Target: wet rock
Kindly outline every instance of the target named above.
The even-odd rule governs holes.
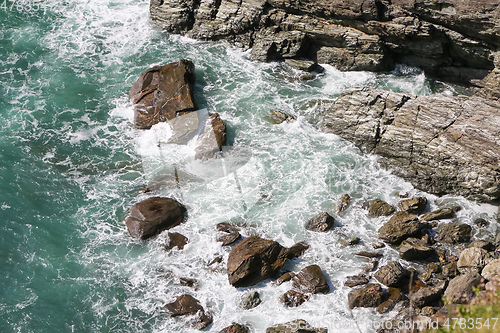
[[[336,213],[338,214],[345,210],[348,206],[350,202],[351,198],[349,195],[350,194],[343,194],[338,203]]]
[[[312,219],[307,222],[306,229],[309,230],[319,232],[324,232],[328,230],[334,226],[335,221],[333,217],[331,216],[326,212],[322,212],[316,216]]]
[[[207,266],[213,266],[211,265],[222,263],[223,261],[223,257],[221,256],[217,256],[207,264],[209,265]]]
[[[293,321],[282,324],[278,324],[273,326],[266,329],[266,333],[326,333],[329,331],[325,328],[316,328],[312,327],[309,323],[302,319],[298,319]]]
[[[273,123],[278,124],[282,123],[286,121],[288,122],[292,122],[296,120],[296,118],[288,114],[281,111],[275,110],[270,110],[270,113],[271,119]]]
[[[488,253],[486,250],[479,248],[474,247],[472,248],[468,248],[463,250],[460,255],[459,259],[457,263],[457,267],[460,273],[474,272],[479,273],[483,268],[486,264],[487,257]]]
[[[181,285],[193,288],[196,288],[197,284],[197,280],[195,279],[183,277],[181,277],[180,276],[179,281]]]
[[[291,280],[295,275],[293,272],[286,272],[283,274],[275,281],[277,285],[280,285],[286,282]]]
[[[154,67],[142,73],[131,89],[129,95],[131,100],[134,105],[134,126],[139,129],[148,129],[156,123],[163,122],[174,118],[179,114],[185,112],[198,110],[193,96],[195,79],[194,70],[194,64],[188,60],[181,60],[181,61],[161,66]]]
[[[225,328],[218,333],[248,333],[249,331],[248,327],[245,326],[240,324],[234,323],[233,324]]]
[[[346,246],[351,246],[359,244],[361,240],[359,237],[354,237],[356,238],[351,238],[341,241],[341,245]]]
[[[477,240],[472,242],[467,246],[470,248],[475,247],[483,249],[489,252],[494,250],[495,248],[495,247],[491,242],[483,240]]]
[[[419,97],[367,88],[355,88],[344,91],[325,114],[320,125],[322,131],[336,134],[358,146],[363,152],[380,155],[379,163],[396,174],[410,181],[416,188],[439,195],[450,193],[485,201],[492,201],[500,197],[500,185],[497,180],[499,176],[498,162],[500,158],[500,150],[495,150],[497,133],[500,127],[497,111],[500,106],[499,102],[476,97],[433,95]]]
[[[350,276],[346,277],[346,281],[345,281],[344,285],[348,287],[355,287],[361,285],[367,284],[369,281],[365,274],[357,274],[359,275]]]
[[[324,68],[322,67],[316,62],[309,60],[295,59],[291,59],[289,58],[284,60],[285,64],[291,67],[291,68],[303,71],[310,72],[317,72],[319,73],[324,71]]]
[[[477,226],[481,228],[485,228],[489,226],[489,222],[484,219],[480,218],[476,219],[475,219],[473,223]]]
[[[373,244],[372,242],[372,246],[374,249],[378,249],[386,247],[384,246],[386,245],[382,242],[374,242]]]
[[[451,208],[442,208],[425,214],[420,217],[420,219],[424,221],[428,221],[444,219],[450,219],[454,217],[455,213]]]
[[[184,294],[185,295],[178,296],[174,302],[165,305],[164,310],[166,311],[173,317],[189,315],[197,315],[195,322],[195,324],[199,330],[205,328],[213,322],[211,315],[206,314],[204,309],[199,302],[199,301],[190,295]]]
[[[227,271],[229,283],[236,287],[241,287],[250,286],[260,282],[276,274],[284,264],[287,258],[288,250],[275,241],[267,240],[261,238],[257,236],[250,236],[234,246],[229,255],[227,263]]]
[[[451,244],[455,244],[462,243],[470,241],[472,231],[472,227],[466,224],[457,222],[451,222],[453,223],[442,224],[438,226],[436,231],[437,233],[436,240],[442,242]]]
[[[416,307],[422,307],[431,305],[435,302],[440,300],[447,286],[446,281],[443,281],[436,286],[432,287],[425,287],[421,288],[414,293],[410,295],[410,299]]]
[[[387,223],[379,229],[379,237],[383,240],[389,243],[393,244],[397,244],[401,243],[405,239],[414,236],[421,230],[422,226],[418,219],[418,217],[407,212],[400,211],[395,213]]]
[[[222,242],[222,245],[225,246],[229,245],[236,242],[237,241],[241,238],[241,234],[237,231],[226,235],[224,235],[222,236],[217,239],[218,242]]]
[[[355,255],[367,258],[379,258],[383,256],[383,254],[379,252],[372,252],[366,251],[363,251],[355,253]]]
[[[396,286],[400,284],[408,275],[408,270],[402,267],[400,263],[396,261],[394,261],[382,267],[376,272],[375,271],[374,277],[381,283],[389,287]]]
[[[352,309],[356,307],[377,307],[382,303],[384,294],[383,290],[381,286],[382,285],[370,283],[363,286],[355,288],[350,291],[348,295],[348,300],[349,308]]]
[[[288,248],[287,253],[287,258],[290,259],[296,258],[302,256],[306,250],[310,248],[310,246],[304,242],[299,242]]]
[[[444,293],[444,298],[450,302],[457,304],[466,304],[470,302],[475,296],[475,292],[473,290],[481,281],[481,276],[477,273],[466,273],[453,278],[450,282]]]
[[[220,118],[218,113],[210,113],[205,121],[202,132],[198,136],[195,149],[195,159],[200,160],[206,160],[215,157],[218,152],[222,151],[222,147],[226,141],[226,126]]]
[[[388,299],[381,303],[376,309],[378,313],[385,313],[389,311],[403,298],[403,294],[400,288],[389,287],[386,292],[389,296]]]
[[[411,214],[421,214],[425,209],[427,205],[427,198],[423,197],[416,197],[412,198],[403,200],[398,203],[398,207],[401,211],[405,211]]]
[[[175,200],[170,198],[156,197],[151,197],[133,205],[125,221],[130,235],[135,238],[146,239],[154,236],[165,230],[172,228],[184,222],[185,218],[186,209],[182,204]]]
[[[170,250],[176,247],[180,250],[182,250],[187,243],[189,242],[188,238],[179,233],[176,232],[172,233],[168,232],[168,241],[164,248],[167,250]]]
[[[296,307],[302,304],[308,300],[309,298],[308,296],[301,293],[293,290],[290,290],[281,296],[280,301],[285,305],[289,307]]]
[[[489,263],[482,269],[481,274],[486,280],[491,280],[497,277],[500,277],[500,259],[495,259]]]
[[[256,291],[252,292],[251,292],[245,296],[243,298],[241,302],[241,307],[246,310],[251,309],[260,305],[262,301],[260,298],[260,294]]]
[[[384,201],[379,199],[374,199],[370,201],[368,211],[368,215],[369,217],[373,217],[388,216],[394,213],[395,210],[396,209]]]
[[[240,232],[240,228],[230,223],[226,222],[221,222],[216,225],[217,230],[220,231],[228,233]]]
[[[319,293],[329,293],[330,289],[326,280],[320,267],[316,265],[311,265],[304,268],[297,274],[292,278],[292,286],[298,290],[305,293],[310,293],[314,294]]]
[[[432,247],[428,246],[422,241],[420,239],[412,238],[408,238],[402,242],[399,248],[400,257],[406,260],[425,260],[431,257],[436,255],[436,251]]]

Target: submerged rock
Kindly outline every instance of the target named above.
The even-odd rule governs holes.
[[[401,243],[405,239],[414,236],[422,229],[422,226],[418,219],[418,217],[407,212],[396,212],[386,224],[379,229],[379,237],[383,240],[389,243],[393,244],[397,244]]]
[[[326,212],[322,212],[309,221],[306,225],[306,229],[309,230],[319,232],[324,232],[328,230],[334,226],[335,221],[333,217],[331,216]]]
[[[236,287],[242,287],[254,285],[276,274],[284,264],[287,258],[288,250],[275,241],[267,240],[261,238],[257,236],[251,236],[246,238],[235,246],[234,246],[229,255],[227,263],[227,271],[229,283]]]
[[[289,307],[296,307],[302,304],[308,300],[309,298],[310,297],[299,292],[293,290],[289,290],[281,296],[280,301],[280,302]]]
[[[270,110],[270,114],[272,122],[278,124],[282,123],[286,121],[288,122],[292,122],[296,120],[296,118],[286,113],[276,110]]]
[[[348,206],[350,202],[351,198],[349,195],[350,194],[344,194],[340,199],[338,204],[337,206],[336,213],[338,214],[345,210]]]
[[[241,307],[246,310],[256,307],[261,304],[262,300],[261,301],[260,294],[256,291],[252,292],[251,292],[245,296],[243,298],[241,302]]]
[[[174,118],[180,113],[198,110],[194,97],[194,84],[195,80],[194,71],[194,64],[188,60],[181,60],[181,61],[161,66],[154,67],[142,73],[131,89],[129,94],[131,100],[134,105],[134,124],[137,129],[148,129],[156,123],[163,122]]]
[[[143,240],[154,236],[165,230],[172,228],[184,222],[185,218],[186,208],[180,203],[174,199],[161,197],[151,197],[133,205],[125,221],[129,232],[132,237],[143,239]]]

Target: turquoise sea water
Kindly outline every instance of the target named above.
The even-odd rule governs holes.
[[[411,185],[378,168],[375,157],[361,155],[353,146],[332,135],[325,135],[316,130],[322,108],[345,88],[357,85],[367,85],[425,95],[436,86],[417,70],[403,67],[390,74],[342,73],[326,65],[326,72],[313,81],[301,82],[294,79],[296,73],[280,64],[266,64],[250,61],[247,53],[219,43],[203,43],[165,34],[153,27],[148,18],[148,1],[136,0],[70,2],[3,1],[0,10],[0,332],[190,332],[189,319],[170,319],[160,308],[182,293],[192,293],[214,316],[214,324],[207,330],[217,332],[234,321],[249,324],[256,333],[273,324],[303,317],[315,326],[329,327],[331,332],[355,331],[355,320],[368,330],[381,319],[372,310],[354,310],[354,320],[346,305],[347,290],[342,283],[345,276],[359,273],[368,263],[352,255],[353,250],[338,245],[341,238],[359,236],[366,243],[355,248],[367,249],[384,220],[368,219],[361,203],[376,196],[395,204],[397,191],[415,192]],[[132,112],[127,93],[140,73],[152,66],[189,58],[196,64],[196,95],[199,106],[218,113],[227,124],[231,146],[251,151],[251,159],[238,172],[240,189],[233,176],[197,182],[186,180],[179,189],[162,188],[153,194],[139,194],[139,189],[167,175],[169,147],[155,145],[156,136],[132,129]],[[332,293],[314,296],[300,308],[286,309],[277,300],[290,286],[266,282],[250,289],[259,291],[265,302],[253,310],[242,311],[238,304],[245,291],[229,287],[223,267],[207,268],[207,263],[219,254],[226,258],[229,250],[218,244],[215,223],[234,219],[252,226],[246,234],[254,233],[288,246],[303,240],[313,245],[303,258],[286,264],[289,270],[298,270],[310,264],[319,264],[331,281]],[[123,221],[131,204],[154,194],[173,196],[187,204],[190,220],[176,229],[191,240],[183,251],[164,252],[165,236],[142,243],[129,238]],[[352,196],[352,206],[339,218],[343,226],[338,232],[318,235],[304,232],[303,223],[322,209],[334,213],[336,201],[346,192]],[[478,216],[493,220],[492,207],[470,203],[464,199],[451,197],[440,200],[456,201],[466,208],[459,217],[467,222]],[[269,109],[277,109],[299,117],[297,122],[274,125],[267,120]],[[180,285],[176,276],[196,278],[198,285],[195,289]],[[384,249],[388,259],[395,256],[394,250]],[[452,88],[441,85],[441,89],[453,93]],[[493,225],[486,233],[496,232]]]

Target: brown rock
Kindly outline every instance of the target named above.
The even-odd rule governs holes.
[[[203,128],[203,132],[198,136],[197,143],[195,150],[195,159],[199,159],[204,160],[214,157],[216,153],[222,151],[222,147],[226,141],[226,126],[220,118],[218,113],[211,113],[206,120]]]
[[[489,263],[482,269],[481,274],[486,280],[492,280],[496,277],[500,277],[500,259],[495,259]]]
[[[293,321],[282,324],[278,324],[273,326],[266,329],[266,333],[326,333],[329,331],[325,328],[314,328],[308,323],[305,320],[299,319]]]
[[[488,253],[487,251],[481,248],[471,247],[473,248],[467,248],[462,251],[458,260],[457,265],[459,272],[463,274],[469,272],[473,272],[480,273],[483,268],[486,264],[487,257]]]
[[[457,276],[450,281],[448,286],[445,291],[444,296],[448,301],[457,304],[464,304],[468,303],[475,297],[475,293],[473,290],[481,281],[481,276],[477,273],[468,273]]]
[[[293,272],[286,272],[284,273],[275,280],[276,284],[279,285],[283,284],[283,283],[291,280],[295,275]]]
[[[420,217],[421,220],[426,221],[436,220],[445,219],[450,219],[454,217],[455,213],[453,209],[449,208],[442,208],[425,214]]]
[[[248,327],[235,323],[233,323],[233,324],[225,328],[218,333],[248,333],[249,331]]]
[[[184,222],[186,209],[182,204],[175,200],[170,198],[156,197],[151,197],[133,205],[125,221],[129,232],[132,237],[143,239],[143,240],[154,236],[165,230],[172,228]]]
[[[436,240],[442,242],[451,244],[455,244],[462,243],[470,241],[472,231],[472,227],[466,224],[457,222],[453,222],[446,224],[442,224],[438,226],[436,231],[437,233]]]
[[[345,210],[348,206],[350,202],[351,196],[350,198],[349,194],[344,194],[340,199],[339,203],[338,203],[336,212],[338,214]]]
[[[312,219],[308,221],[307,226],[306,224],[306,229],[313,231],[320,232],[324,232],[328,230],[334,226],[335,221],[333,217],[331,216],[326,212],[322,212]]]
[[[216,225],[216,227],[218,231],[222,231],[228,233],[240,232],[240,228],[230,223],[226,222],[221,222]]]
[[[302,292],[315,294],[318,293],[329,293],[330,289],[320,267],[316,265],[311,265],[304,268],[297,274],[293,277],[292,282],[292,286]]]
[[[222,242],[222,245],[225,246],[229,245],[239,240],[241,237],[240,233],[236,231],[237,232],[235,232],[225,235],[222,236],[217,239],[218,242]]]
[[[256,236],[251,236],[246,238],[235,246],[234,246],[229,255],[227,263],[227,271],[229,283],[236,287],[242,287],[254,285],[276,274],[284,264],[287,258],[287,249],[283,247],[278,243],[274,241],[266,240]]]
[[[380,282],[388,287],[395,286],[399,285],[408,275],[408,271],[402,267],[400,263],[396,261],[394,261],[382,267],[376,272],[375,271],[374,277]]]
[[[166,246],[165,244],[165,250],[170,250],[176,247],[180,250],[182,250],[187,243],[189,242],[188,238],[177,232],[171,233],[169,231],[168,236],[168,242]]]
[[[389,243],[394,244],[398,244],[402,242],[406,238],[414,236],[421,230],[422,226],[416,216],[405,212],[396,212],[386,224],[379,229],[379,237],[383,240]]]
[[[195,78],[194,73],[194,65],[191,61],[185,60],[151,68],[140,75],[139,79],[135,82],[130,91],[130,99],[134,105],[135,115],[134,119],[135,127],[141,129],[149,129],[152,125],[172,119],[182,112],[195,111],[197,108],[193,95]]]
[[[428,246],[422,241],[420,239],[412,238],[408,238],[402,242],[399,248],[400,257],[406,260],[424,260],[436,255],[436,251],[432,247]]]
[[[355,287],[361,285],[367,284],[369,281],[366,276],[365,274],[357,274],[359,275],[350,276],[346,277],[346,281],[345,281],[344,285],[348,287]]]
[[[310,298],[308,296],[298,292],[291,290],[290,290],[281,296],[280,301],[284,304],[289,307],[296,307],[302,304]]]
[[[416,307],[422,307],[431,305],[435,302],[440,300],[444,291],[446,287],[446,281],[442,281],[440,284],[434,287],[425,287],[421,288],[417,291],[410,295],[410,299]]]
[[[392,287],[388,287],[390,288],[387,288],[387,294],[389,294],[389,298],[380,304],[376,309],[378,313],[385,313],[389,311],[394,307],[396,303],[402,299],[403,294],[401,290],[402,289]]]
[[[296,258],[302,256],[306,250],[310,248],[310,247],[307,243],[303,242],[299,242],[288,248],[287,253],[287,258],[290,259]]]
[[[396,209],[384,201],[379,199],[374,199],[370,201],[368,211],[368,216],[371,217],[390,216],[395,210]]]
[[[413,198],[407,199],[401,201],[398,203],[398,207],[401,211],[405,211],[411,214],[418,214],[422,213],[425,209],[427,205],[427,198],[423,197],[417,197]]]
[[[211,316],[205,313],[205,311],[197,299],[187,294],[183,294],[185,295],[178,296],[174,302],[165,305],[164,309],[173,317],[189,315],[197,315],[195,322],[196,327],[201,330],[205,328],[212,323],[213,320]]]
[[[362,286],[353,289],[349,292],[348,297],[349,308],[352,309],[356,307],[376,307],[382,303],[384,293],[381,286],[378,284],[371,284],[373,283]]]

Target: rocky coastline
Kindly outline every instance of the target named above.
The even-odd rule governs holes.
[[[438,195],[453,194],[491,203],[500,200],[500,151],[497,144],[500,131],[500,4],[486,0],[471,4],[458,1],[421,1],[415,0],[346,2],[269,0],[217,1],[177,0],[173,1],[151,0],[151,19],[164,30],[206,40],[227,40],[239,46],[252,49],[252,58],[263,61],[295,59],[330,64],[342,70],[386,71],[399,62],[417,67],[440,79],[460,82],[474,87],[474,96],[452,96],[442,95],[416,96],[366,88],[356,88],[344,92],[326,111],[319,126],[323,132],[335,134],[355,144],[365,153],[378,155],[380,164],[409,181],[418,189]],[[472,239],[472,227],[454,218],[461,207],[445,204],[430,212],[430,201],[424,196],[405,198],[403,194],[396,208],[377,198],[366,203],[366,214],[371,218],[385,221],[372,245],[373,250],[357,253],[373,261],[373,268],[347,278],[343,283],[350,291],[346,302],[350,308],[372,307],[382,314],[396,309],[397,314],[392,322],[412,321],[444,323],[454,309],[444,303],[467,304],[476,298],[475,289],[496,290],[500,282],[500,240]],[[172,142],[182,144],[198,135],[196,158],[211,159],[223,148],[227,128],[216,113],[202,120],[194,116],[198,108],[192,94],[194,66],[189,60],[182,61],[150,69],[143,73],[131,89],[130,97],[135,109],[135,128],[147,130],[159,122],[167,122],[174,133]],[[226,265],[228,283],[237,288],[247,287],[271,279],[277,285],[287,283],[291,288],[279,299],[285,307],[297,307],[308,301],[315,293],[330,293],[328,272],[314,262],[297,273],[282,270],[286,261],[302,255],[311,244],[298,243],[289,248],[249,232],[248,226],[224,223],[216,226],[222,234],[218,241],[232,248],[226,263],[216,257],[208,266]],[[144,240],[183,223],[189,223],[189,210],[174,199],[153,196],[131,207],[126,223],[131,237]],[[172,316],[192,316],[194,328],[203,329],[210,328],[214,319],[209,309],[191,295],[185,293],[163,307]],[[319,233],[335,232],[335,217],[326,212],[321,212],[304,223],[304,231]],[[326,328],[315,328],[302,319],[266,328],[266,332],[327,332]],[[378,267],[380,247],[391,247],[399,252],[400,259]],[[177,233],[170,234],[165,249],[181,248],[190,240]],[[261,301],[257,291],[243,301],[245,310],[257,306]],[[250,328],[235,322],[220,332],[249,332]],[[338,204],[338,214],[350,204],[347,193]],[[404,332],[395,325],[386,325],[378,332]],[[345,240],[344,246],[356,245],[359,239]],[[483,221],[473,222],[480,229]]]

